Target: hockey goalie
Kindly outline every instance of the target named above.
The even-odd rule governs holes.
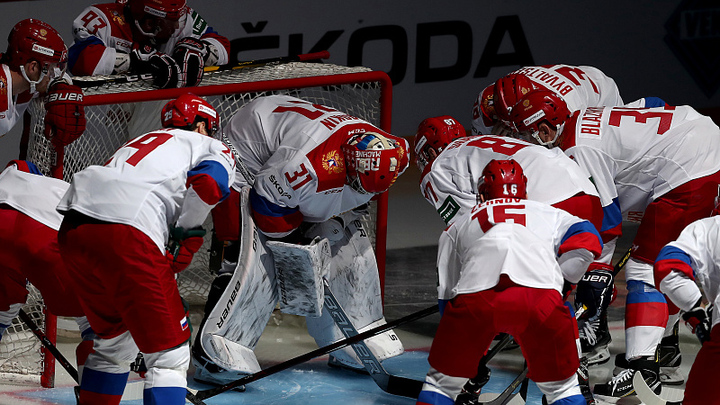
[[[205,316],[193,346],[193,359],[197,381],[215,384],[224,384],[260,370],[254,349],[276,305],[285,313],[306,316],[308,331],[320,347],[340,340],[343,336],[323,306],[322,277],[327,278],[331,288],[359,332],[384,324],[377,264],[371,244],[360,220],[371,197],[387,190],[408,165],[408,141],[389,134],[360,119],[326,106],[315,104],[290,96],[275,95],[258,98],[241,108],[226,124],[222,136],[235,155],[239,172],[231,198],[213,211],[216,236],[225,243],[223,266],[213,283],[205,309]],[[403,353],[403,346],[395,334],[391,330],[365,341],[380,361]],[[330,364],[357,369],[364,369],[351,348],[331,353]]]

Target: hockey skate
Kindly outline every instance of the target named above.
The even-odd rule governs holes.
[[[685,381],[684,376],[680,369],[682,358],[679,347],[678,328],[678,323],[676,323],[673,329],[673,334],[662,338],[659,348],[658,362],[660,369],[660,380],[662,384],[673,385],[682,385]],[[612,374],[617,375],[629,366],[624,353],[619,353],[615,359],[615,367]]]
[[[623,370],[609,381],[604,384],[597,384],[594,388],[594,395],[604,397],[603,400],[611,402],[616,402],[621,398],[636,395],[632,380],[635,371],[639,371],[649,386],[655,393],[659,394],[662,388],[659,376],[659,366],[654,356],[650,357],[645,357],[633,360],[628,363],[629,368]]]
[[[603,312],[599,316],[584,320],[578,320],[579,335],[583,357],[586,358],[589,366],[606,363],[610,358],[609,345],[612,340],[608,327],[607,320],[607,312]]]

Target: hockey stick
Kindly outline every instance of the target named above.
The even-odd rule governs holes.
[[[204,69],[205,72],[223,71],[262,66],[281,64],[293,62],[326,59],[330,56],[328,51],[312,53],[246,61],[235,64],[231,64],[218,66],[211,66]],[[142,73],[144,74],[120,75],[106,75],[73,77],[73,84],[81,88],[95,87],[110,84],[134,83],[135,82],[152,80],[155,77],[150,73]]]
[[[633,251],[632,245],[625,253],[618,263],[614,266],[613,275],[613,277],[617,276],[618,273],[623,269],[630,257]]]
[[[662,398],[649,387],[639,371],[635,371],[633,378],[633,386],[638,397],[643,404],[650,405],[681,405],[683,401],[669,401]]]
[[[519,375],[515,378],[505,390],[492,400],[487,402],[477,402],[478,405],[503,405],[509,402],[520,393],[523,395],[523,400],[526,400],[528,382],[527,375],[528,371],[527,364],[525,364],[523,369]],[[520,385],[520,389],[516,393],[515,391]]]
[[[73,366],[49,339],[26,312],[22,309],[19,310],[18,316],[32,331],[44,346],[60,363],[75,381],[75,382],[79,383],[79,378],[78,371]]]
[[[303,363],[355,343],[360,342],[366,339],[402,325],[425,317],[433,314],[439,311],[438,304],[430,307],[360,333],[350,338],[347,338],[296,357],[281,363],[269,367],[256,373],[248,375],[242,378],[216,388],[189,393],[186,398],[195,405],[200,403],[195,400],[201,400],[209,398],[232,389],[258,380]]]
[[[476,404],[482,388],[489,380],[490,374],[487,370],[487,364],[492,358],[509,344],[513,339],[510,334],[503,334],[502,339],[495,344],[492,349],[487,352],[481,359],[478,366],[478,372],[476,376],[468,380],[468,381],[463,387],[462,391],[456,399],[455,404],[459,405],[472,404]]]
[[[80,384],[79,377],[79,373],[75,368],[57,348],[24,310],[20,309],[18,316],[32,331],[44,346],[56,359],[73,379],[76,383]],[[134,385],[144,386],[143,382],[137,383],[128,383],[123,393],[122,400],[131,400],[142,399],[142,387],[140,390],[140,395],[138,396]],[[200,405],[206,405],[201,401],[197,401],[193,404]],[[190,395],[190,391],[188,391],[188,395]]]
[[[295,62],[311,61],[314,60],[328,59],[330,56],[329,51],[326,50],[312,53],[270,58],[239,62],[236,64],[229,64],[217,66],[211,66],[204,68],[205,73],[210,72],[233,70],[244,68],[280,64]]]
[[[424,381],[421,381],[389,374],[384,368],[380,362],[368,347],[363,340],[351,345],[353,349],[367,371],[376,383],[382,390],[391,394],[412,398],[417,398],[422,390]],[[347,338],[351,338],[358,335],[358,332],[330,289],[327,279],[323,278],[324,296],[325,302],[324,309],[327,309],[329,313],[342,333]]]

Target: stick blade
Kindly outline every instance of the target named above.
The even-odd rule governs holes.
[[[658,395],[649,387],[639,371],[634,373],[633,380],[633,386],[636,392],[637,396],[643,404],[648,405],[681,405],[682,402],[669,401],[662,398]]]
[[[394,395],[417,399],[421,392],[425,381],[416,380],[399,376],[390,375],[386,387],[380,387],[385,391]]]

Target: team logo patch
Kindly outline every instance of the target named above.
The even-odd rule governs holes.
[[[717,18],[720,13],[720,6],[716,0],[683,0],[665,24],[666,31],[665,42],[684,66],[708,98],[712,97],[720,87],[720,60],[716,57],[711,57],[707,55],[716,55],[720,45],[720,36],[717,29]]]
[[[451,197],[449,195],[442,205],[438,210],[438,212],[446,224],[456,215],[460,208],[459,204]]]
[[[183,331],[187,329],[188,329],[189,325],[188,320],[187,322],[187,317],[183,317],[181,321],[180,322],[181,328]]]
[[[323,155],[322,160],[322,167],[329,173],[334,173],[332,174],[341,173],[344,169],[344,163],[343,159],[340,155],[339,151],[333,150]]]

